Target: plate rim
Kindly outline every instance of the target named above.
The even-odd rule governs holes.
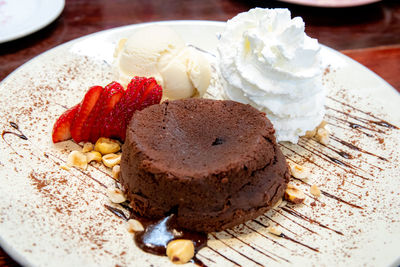
[[[29,26],[22,30],[17,32],[17,34],[15,34],[9,35],[4,38],[0,38],[0,44],[16,40],[23,37],[27,36],[44,28],[50,24],[58,18],[64,9],[65,7],[65,0],[35,0],[42,2],[43,5],[47,5],[47,3],[52,3],[51,6],[55,7],[51,9],[51,12],[47,12],[45,13],[50,13],[52,15],[44,18],[45,19],[40,20],[40,23],[34,24],[27,23],[28,25]]]
[[[293,4],[307,6],[315,7],[328,8],[339,8],[354,7],[372,4],[375,3],[382,1],[383,0],[367,0],[359,1],[354,4],[354,0],[349,0],[345,3],[339,4],[331,3],[333,4],[328,4],[325,2],[321,3],[315,2],[317,3],[313,3],[307,0],[279,0],[277,1]]]
[[[226,21],[203,20],[167,20],[163,21],[157,21],[141,23],[131,24],[103,30],[79,37],[58,45],[32,58],[14,70],[1,81],[0,82],[0,91],[3,85],[25,67],[30,64],[34,64],[43,56],[56,50],[61,48],[83,40],[87,38],[90,38],[113,31],[122,31],[126,28],[135,28],[153,24],[174,25],[184,25],[197,26],[201,25],[218,26],[222,26],[226,24]],[[32,263],[27,260],[20,252],[13,248],[12,244],[8,242],[0,235],[0,247],[14,260],[24,266],[32,266]],[[376,79],[383,83],[387,87],[396,92],[400,95],[398,91],[381,77],[360,63],[337,50],[334,49],[320,43],[323,48],[329,50],[337,55],[357,64],[362,67],[364,71],[366,71]],[[396,266],[397,263],[400,263],[400,256],[394,260],[392,266]]]
[[[161,21],[157,21],[138,23],[120,26],[91,33],[87,35],[84,35],[60,44],[45,51],[35,56],[26,62],[19,66],[10,73],[2,80],[0,82],[0,86],[15,75],[15,73],[27,65],[32,63],[42,56],[55,50],[73,43],[86,38],[90,38],[98,35],[113,31],[117,31],[122,30],[126,28],[132,28],[155,24],[175,25],[178,24],[209,25],[211,26],[216,25],[221,26],[226,24],[226,21],[208,20],[163,20]],[[320,45],[325,49],[327,49],[343,57],[352,62],[357,64],[384,83],[391,89],[400,94],[400,92],[380,76],[362,64],[348,56],[335,49],[323,44],[319,42]]]

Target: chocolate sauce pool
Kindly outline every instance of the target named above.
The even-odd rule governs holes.
[[[145,230],[141,232],[136,233],[134,239],[138,247],[147,252],[158,255],[166,255],[167,244],[171,241],[175,239],[187,239],[192,241],[194,245],[196,252],[207,244],[207,234],[198,232],[194,232],[182,229],[179,229],[176,223],[176,217],[174,213],[170,215],[157,221],[148,223],[144,223]]]
[[[195,253],[207,245],[208,238],[206,233],[190,231],[185,229],[179,228],[176,222],[176,215],[173,213],[159,220],[150,220],[138,216],[131,211],[129,217],[121,210],[107,205],[103,206],[115,215],[127,221],[130,217],[141,222],[145,230],[144,231],[135,233],[134,240],[137,246],[144,251],[153,254],[161,256],[166,256],[166,249],[169,242],[176,239],[185,239],[190,240],[193,242],[195,249]],[[195,256],[191,261],[192,262],[200,266],[207,266]]]

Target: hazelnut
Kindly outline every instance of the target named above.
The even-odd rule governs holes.
[[[85,154],[79,151],[73,151],[68,155],[67,162],[67,166],[70,167],[76,167],[81,169],[86,170],[88,161],[87,162],[87,158]]]
[[[112,168],[116,165],[120,164],[121,159],[121,155],[116,155],[118,154],[109,153],[111,154],[107,154],[102,157],[102,161],[105,166]]]
[[[188,262],[189,260],[193,258],[194,254],[194,246],[192,240],[178,239],[172,241],[168,243],[166,253],[168,257],[173,263],[178,264],[184,264]]]
[[[278,227],[270,226],[266,229],[270,232],[268,233],[270,233],[277,236],[281,236],[282,232]]]
[[[108,138],[102,137],[98,139],[94,147],[94,149],[104,155],[117,152],[120,151],[121,148],[119,142],[115,140]]]
[[[292,177],[293,176],[299,179],[303,179],[307,178],[310,174],[310,169],[306,167],[293,163],[294,164],[289,164]]]
[[[310,192],[313,196],[318,197],[321,195],[321,192],[317,185],[313,184],[310,188]]]
[[[115,165],[114,167],[113,165],[112,172],[112,177],[117,180],[119,179],[120,169],[120,165]]]
[[[303,136],[307,138],[311,138],[315,136],[316,136],[318,130],[320,129],[324,129],[328,130],[326,126],[327,126],[327,123],[324,119],[317,127],[312,130],[308,131],[306,131],[305,135]]]
[[[292,184],[288,184],[286,191],[285,189],[284,198],[287,200],[295,204],[299,204],[303,203],[306,197],[304,193],[299,189],[293,185]]]
[[[137,220],[133,219],[129,219],[127,223],[127,228],[128,232],[132,233],[144,231],[144,228],[142,224]]]
[[[96,151],[92,151],[85,153],[85,154],[87,158],[88,162],[89,163],[93,161],[100,162],[102,159],[102,157],[100,153]]]
[[[304,136],[307,138],[311,138],[315,136],[317,130],[315,127],[315,129],[308,131],[307,130]]]
[[[287,205],[287,201],[283,200],[280,204],[279,207],[285,207]]]
[[[328,123],[324,120],[320,121],[322,122],[317,126],[317,129],[323,128],[327,128],[326,127]]]
[[[327,145],[329,142],[329,131],[327,129],[323,128],[319,128],[317,131],[316,136],[315,136],[318,142],[322,144]]]
[[[94,145],[92,143],[88,142],[84,143],[84,144],[82,148],[82,151],[80,152],[84,153],[92,151],[94,149]]]
[[[118,204],[118,203],[122,203],[126,201],[126,198],[121,190],[117,188],[108,188],[107,191],[107,195],[111,201],[112,202]]]

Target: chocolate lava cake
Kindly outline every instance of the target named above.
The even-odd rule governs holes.
[[[286,160],[276,143],[273,126],[266,116],[251,106],[232,101],[221,101],[202,99],[185,99],[187,100],[166,101],[159,105],[154,105],[135,113],[128,127],[126,140],[122,148],[121,173],[121,181],[132,207],[139,215],[150,218],[161,218],[174,211],[179,226],[191,230],[208,232],[221,230],[237,225],[262,214],[273,206],[283,194],[288,182],[289,176]]]

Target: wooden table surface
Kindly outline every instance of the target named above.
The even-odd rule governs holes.
[[[94,32],[125,25],[153,21],[176,20],[210,20],[225,21],[240,13],[256,6],[269,8],[284,7],[289,8],[294,16],[302,16],[306,24],[306,33],[312,37],[317,38],[323,44],[340,51],[356,60],[378,74],[400,92],[400,0],[385,0],[378,3],[365,6],[341,9],[320,8],[291,5],[280,1],[212,0],[148,0],[144,1],[132,0],[66,0],[65,8],[59,18],[43,29],[26,37],[6,43],[0,44],[0,81],[18,67],[32,58],[47,50],[65,42]],[[0,249],[0,266],[19,266],[4,251]]]

